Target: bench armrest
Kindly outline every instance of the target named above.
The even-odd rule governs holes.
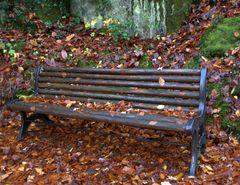
[[[188,122],[185,128],[185,132],[188,134],[193,134],[193,132],[199,128],[203,123],[204,125],[205,117],[204,115],[200,115],[202,116],[198,116],[188,121]]]

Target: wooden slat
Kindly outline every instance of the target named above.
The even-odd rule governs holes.
[[[88,86],[80,85],[82,86],[76,85],[72,85],[56,83],[40,83],[39,86],[39,88],[51,89],[55,89],[59,90],[59,89],[75,91],[86,92],[98,92],[124,94],[131,94],[147,96],[169,97],[186,98],[199,99],[199,92],[194,92],[185,91],[178,92],[180,91],[167,91],[152,89],[138,89],[130,87],[126,88],[122,87],[111,87],[103,86],[105,87],[99,86]]]
[[[68,100],[84,102],[88,102],[95,103],[93,102],[100,103],[105,103],[109,102],[112,103],[116,103],[120,102],[116,100],[108,100],[108,101],[100,99],[94,98],[79,97],[63,96],[51,95],[45,94],[41,94],[42,97],[53,99],[58,98],[56,99],[63,98]],[[158,104],[140,103],[136,103],[130,102],[132,103],[132,107],[137,109],[150,110],[159,110],[158,105]],[[165,105],[164,108],[164,110],[181,110],[185,111],[198,112],[198,109],[193,107],[177,106]]]
[[[121,112],[113,113],[105,111],[93,111],[95,115],[96,114],[109,116],[116,117],[120,117],[138,119],[142,119],[150,121],[154,119],[154,120],[161,121],[166,121],[170,123],[180,124],[185,125],[183,124],[187,124],[188,120],[178,119],[180,118],[175,117],[171,117],[161,116],[149,114],[144,114],[143,116],[136,113],[119,113]],[[88,112],[88,110],[83,109],[82,112]]]
[[[159,104],[168,105],[183,106],[187,106],[196,107],[199,105],[199,101],[195,100],[174,99],[166,98],[152,98],[148,97],[132,96],[121,95],[105,94],[96,93],[80,92],[73,91],[59,90],[53,90],[43,89],[39,89],[39,93],[42,94],[59,95],[63,95],[75,97],[75,96],[78,97],[97,98],[106,100],[117,100],[121,101],[122,100],[136,102],[148,103]]]
[[[199,85],[195,85],[179,83],[166,83],[163,85],[158,84],[160,83],[146,82],[134,82],[130,81],[104,80],[92,80],[76,78],[57,78],[45,77],[41,77],[39,80],[39,82],[43,82],[48,83],[48,82],[57,83],[79,84],[92,85],[97,85],[116,86],[135,87],[153,88],[166,89],[186,90],[199,91]]]
[[[193,83],[199,83],[200,81],[200,76],[176,76],[170,75],[172,76],[156,75],[115,75],[95,74],[89,74],[75,73],[71,73],[61,72],[63,73],[57,72],[43,72],[39,75],[42,77],[50,77],[69,78],[74,78],[91,79],[116,80],[135,81],[152,81],[158,82],[159,78],[161,78],[165,80],[167,82],[174,82]]]
[[[120,123],[129,126],[144,128],[150,128],[160,130],[168,130],[181,131],[185,131],[186,125],[169,122],[167,121],[159,121],[155,119],[151,120],[131,118],[127,117],[120,117],[116,116],[116,117],[108,115],[104,115],[94,114],[94,112],[90,111],[88,112],[74,111],[74,108],[67,108],[62,106],[56,105],[44,104],[36,103],[16,102],[8,106],[8,108],[12,110],[31,112],[42,114],[55,115],[55,116],[66,117],[82,119],[92,121],[98,121],[116,123]]]
[[[44,67],[44,71],[55,72],[64,72],[83,73],[102,74],[112,74],[112,75],[116,74],[120,74],[125,75],[123,74],[140,75],[138,74],[147,75],[200,75],[200,69],[164,69],[160,70],[154,69],[107,69],[103,68],[99,69],[93,68],[73,68],[47,67],[48,66]]]

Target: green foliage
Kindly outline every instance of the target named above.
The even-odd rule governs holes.
[[[26,15],[26,8],[20,4],[16,3],[15,2],[15,6],[13,8],[12,12],[11,12],[13,16],[10,19],[9,17],[6,23],[5,21],[5,24],[3,28],[7,27],[7,29],[18,29],[24,31],[26,31],[32,34],[34,34],[37,29],[37,27],[35,23],[31,20],[28,19]]]
[[[52,26],[52,24],[54,24],[64,16],[65,16],[69,15],[70,11],[70,1],[66,0],[59,0],[61,1],[55,0],[13,0],[12,3],[6,1],[8,6],[4,8],[7,10],[1,9],[1,7],[2,3],[5,7],[6,2],[4,5],[1,1],[0,4],[0,24],[4,22],[3,26],[7,27],[8,29],[12,29],[12,28],[21,30],[26,31],[32,34],[36,32],[37,28],[36,24],[26,16],[28,12],[35,12],[38,17],[45,23],[46,27]],[[3,17],[4,19],[6,14],[7,17],[10,12],[9,11],[9,6],[13,7],[12,8],[11,13],[11,18],[9,18],[3,21]]]
[[[214,106],[214,108],[220,108],[219,116],[222,118],[225,118],[230,111],[231,105],[228,103],[224,101],[224,96],[222,90],[228,82],[226,81],[221,81],[221,82],[210,84],[209,83],[208,88],[207,90],[209,95],[213,89],[216,90],[216,91],[219,95],[216,100]]]
[[[217,19],[217,20],[207,32],[205,33],[200,42],[200,48],[203,55],[207,57],[220,57],[225,56],[227,51],[232,48],[237,46],[240,42],[240,36],[237,37],[233,35],[236,32],[240,33],[240,17],[230,17],[232,18]]]
[[[120,40],[127,40],[129,37],[129,33],[127,32],[128,28],[128,26],[126,25],[120,24],[122,23],[113,22],[109,24],[108,27],[111,33],[112,39],[113,37],[114,42],[118,42]]]
[[[84,68],[92,68],[96,67],[96,62],[92,60],[87,60],[89,61],[85,60],[80,60],[82,59],[78,60],[77,65],[77,67]]]
[[[187,69],[199,69],[200,68],[200,64],[199,57],[194,57],[193,59],[185,63],[183,67]]]
[[[0,41],[0,51],[1,49],[3,53],[8,55],[10,56],[10,60],[13,62],[16,61],[16,56],[17,52],[19,52],[24,48],[25,44],[26,43],[22,41],[16,42],[5,42],[1,40]]]
[[[240,119],[234,120],[235,121],[231,120],[230,120],[226,118],[224,118],[222,122],[222,128],[229,131],[229,132],[233,132],[231,133],[236,134],[240,139]]]
[[[17,99],[21,99],[21,100],[25,99],[30,98],[33,96],[34,92],[35,91],[31,88],[32,89],[24,90],[18,90],[15,92],[15,96]]]
[[[239,119],[235,120],[231,120],[228,118],[228,114],[230,113],[231,108],[231,104],[222,100],[224,99],[222,91],[222,89],[228,82],[226,81],[221,82],[208,85],[208,90],[209,94],[214,88],[216,90],[219,95],[216,100],[213,107],[217,109],[220,108],[220,110],[219,115],[222,121],[222,126],[221,124],[222,129],[226,130],[235,134],[239,137],[240,137],[240,121]],[[213,117],[211,116],[208,117],[208,122],[211,123],[213,122]]]
[[[141,68],[153,68],[153,64],[149,61],[149,56],[145,54],[144,56],[143,54],[142,60],[141,58],[140,63],[138,67]]]

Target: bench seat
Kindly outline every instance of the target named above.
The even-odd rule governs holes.
[[[191,121],[181,119],[174,117],[168,117],[148,114],[140,115],[136,113],[117,113],[113,114],[107,111],[95,111],[88,109],[83,109],[79,110],[73,107],[68,108],[61,105],[54,105],[43,103],[26,102],[20,101],[16,101],[8,106],[9,109],[17,111],[22,111],[30,113],[52,115],[62,117],[68,117],[81,119],[91,121],[99,121],[105,122],[120,123],[129,126],[136,127],[153,129],[160,130],[185,131],[188,125],[191,124]]]

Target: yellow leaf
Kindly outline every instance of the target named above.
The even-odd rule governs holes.
[[[205,168],[210,171],[214,171],[210,165],[205,165]]]
[[[180,173],[176,176],[175,177],[176,180],[180,180],[184,175],[182,172]]]
[[[44,171],[40,168],[35,168],[36,172],[40,175],[43,175],[44,173]]]
[[[159,81],[160,86],[163,86],[165,84],[165,80],[161,77],[160,76]]]
[[[168,168],[166,164],[164,164],[162,168],[165,170],[167,170],[167,168]]]
[[[70,34],[72,35],[67,36],[65,40],[66,41],[68,42],[69,41],[74,37],[75,37],[75,34]]]
[[[235,113],[237,117],[240,117],[240,110],[237,110]]]
[[[22,172],[26,169],[24,168],[26,167],[22,166],[17,169]]]

